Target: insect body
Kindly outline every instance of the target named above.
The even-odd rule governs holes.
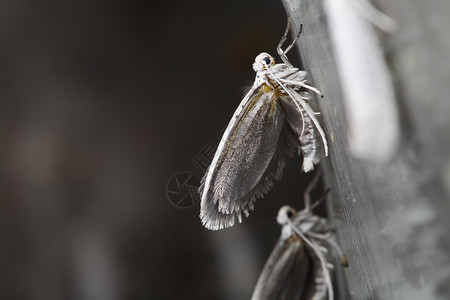
[[[286,299],[313,299],[317,300],[326,299],[334,299],[334,293],[332,285],[331,272],[334,267],[332,250],[335,250],[340,257],[342,266],[348,266],[346,257],[334,240],[332,234],[333,232],[326,219],[314,215],[309,206],[309,193],[305,198],[305,209],[298,212],[289,206],[284,206],[278,211],[277,222],[283,226],[281,236],[269,257],[259,278],[251,300]]]
[[[292,66],[289,62],[286,55],[300,35],[301,31],[290,45],[283,51],[281,47],[286,38],[290,25],[289,19],[287,29],[277,48],[284,63],[276,64],[274,58],[265,52],[257,56],[253,65],[256,75],[253,85],[238,107],[226,129],[210,166],[203,179],[199,191],[201,195],[201,207],[200,218],[206,228],[215,230],[233,226],[236,218],[241,222],[243,213],[246,217],[254,207],[255,198],[261,198],[272,186],[274,181],[281,178],[286,156],[292,156],[299,147],[303,157],[302,169],[307,172],[313,169],[320,159],[322,143],[326,156],[328,153],[327,142],[323,131],[310,104],[307,91],[313,91],[321,96],[321,92],[306,83],[306,72]]]

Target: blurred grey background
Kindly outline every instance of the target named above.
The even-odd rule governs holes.
[[[280,229],[275,220],[278,209],[286,203],[300,209],[303,189],[311,177],[300,173],[301,158],[293,158],[285,170],[284,177],[264,199],[257,201],[256,210],[244,223],[224,231],[210,232],[202,227],[198,218],[199,206],[181,210],[171,204],[166,195],[168,181],[179,172],[193,173],[199,178],[204,175],[191,159],[225,127],[241,99],[243,91],[254,79],[251,66],[256,55],[265,50],[273,54],[287,21],[282,5],[278,0],[224,1],[92,1],[15,0],[0,2],[0,141],[1,145],[0,192],[0,299],[48,300],[75,299],[85,300],[122,299],[248,299],[264,263],[279,235]],[[296,49],[290,56],[298,64]]]

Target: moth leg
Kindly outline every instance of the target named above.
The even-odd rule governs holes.
[[[266,85],[268,85],[271,89],[275,89],[274,88],[270,83],[267,77],[266,76],[265,80],[264,80]]]
[[[309,183],[304,192],[303,199],[304,197],[304,205],[306,210],[311,210],[311,195],[310,195],[313,189],[316,187],[319,180],[321,176],[322,170],[320,167],[316,172],[316,173],[312,181]],[[317,205],[318,203],[314,204]]]
[[[316,233],[312,232],[307,232],[306,234],[309,236],[314,237],[312,238],[328,241],[331,237],[331,233],[323,234]]]
[[[319,95],[322,99],[323,98],[323,94],[317,89],[301,81],[294,81],[280,78],[280,80],[281,82],[293,85],[295,85],[303,87],[312,91]]]
[[[332,285],[331,276],[331,275],[327,266],[329,264],[323,253],[321,251],[318,244],[314,241],[310,239],[306,238],[304,234],[300,235],[305,242],[311,247],[318,259],[319,259],[323,275],[323,279],[325,283],[328,293],[329,299],[334,299],[334,293]]]
[[[335,249],[338,254],[340,258],[341,265],[345,267],[348,267],[348,261],[346,255],[345,255],[340,247],[334,239],[331,238],[326,241]]]
[[[286,41],[288,32],[289,32],[290,26],[290,19],[288,15],[287,20],[287,24],[286,29],[282,37],[281,38],[279,43],[277,47],[277,52],[280,56],[284,63],[288,65],[291,65],[285,53],[281,48],[283,43]]]
[[[286,29],[277,47],[277,52],[280,56],[284,63],[288,65],[291,65],[286,55],[294,45],[296,41],[300,36],[302,31],[303,26],[301,23],[299,31],[294,39],[290,45],[284,50],[281,48],[283,43],[286,41],[288,32],[289,32],[291,21],[289,17],[287,19],[287,24]]]
[[[331,233],[325,234],[320,234],[309,232],[305,233],[305,234],[315,239],[323,240],[325,242],[332,246],[340,257],[341,264],[345,267],[349,266],[348,265],[348,261],[346,255],[345,255],[340,247],[335,240],[331,237]]]
[[[318,131],[322,139],[324,147],[325,156],[328,156],[328,147],[327,142],[324,131],[323,130],[320,124],[315,116],[315,112],[305,100],[308,99],[298,93],[290,93],[291,96],[294,101],[298,106],[303,108],[306,112],[306,113],[311,119]]]

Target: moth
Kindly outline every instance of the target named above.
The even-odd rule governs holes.
[[[318,300],[325,299],[334,300],[334,292],[332,282],[332,272],[334,265],[333,251],[339,255],[342,266],[348,266],[347,259],[338,245],[333,238],[333,231],[326,219],[313,214],[309,198],[310,185],[305,193],[305,209],[298,211],[289,206],[284,206],[278,211],[277,221],[282,227],[282,233],[267,261],[259,278],[251,300],[288,299],[313,299]]]
[[[327,140],[312,108],[308,90],[322,96],[319,90],[307,84],[306,79],[307,73],[291,65],[286,55],[301,34],[302,26],[294,40],[285,50],[281,48],[287,37],[290,27],[290,19],[276,50],[284,63],[276,64],[272,56],[264,52],[256,57],[253,68],[256,73],[255,81],[235,112],[224,133],[211,163],[202,180],[199,190],[201,197],[200,219],[206,228],[216,230],[233,226],[236,218],[242,223],[242,214],[248,217],[249,211],[254,209],[255,198],[260,198],[270,190],[275,180],[280,180],[287,156],[291,156],[299,149],[303,156],[302,170],[309,173],[320,160],[322,144],[326,157],[328,153]]]

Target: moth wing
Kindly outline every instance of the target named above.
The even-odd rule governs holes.
[[[280,238],[269,257],[265,265],[256,285],[251,300],[293,299],[299,299],[304,292],[308,274],[310,261],[306,253],[302,241],[298,238],[292,236],[289,240]]]
[[[310,273],[311,283],[306,286],[304,295],[306,299],[334,299],[334,293],[332,283],[332,273],[333,269],[328,268],[328,266],[334,266],[334,259],[332,255],[332,243],[330,243],[332,231],[332,229],[329,225],[327,220],[318,216],[311,214],[307,214],[302,217],[297,219],[293,222],[300,232],[304,233],[305,237],[310,242],[305,246],[305,250],[310,258]],[[330,239],[316,238],[316,235],[329,236]],[[328,249],[328,251],[320,251],[321,248]]]
[[[331,275],[332,271],[326,267],[325,268],[317,255],[316,251],[309,247],[305,247],[309,257],[310,257],[310,269],[309,274],[311,283],[306,285],[305,289],[304,294],[305,299],[322,299],[322,300],[334,298],[334,292],[333,287],[331,283]],[[325,256],[326,264],[333,265],[333,261],[331,257]],[[316,246],[320,246],[317,243]]]
[[[274,181],[280,179],[285,164],[284,160],[285,154],[292,154],[295,142],[294,135],[284,119],[284,112],[279,104],[279,98],[272,93],[260,90],[250,91],[244,104],[238,108],[228,126],[216,152],[211,165],[203,179],[200,191],[202,195],[200,215],[203,225],[209,229],[215,230],[233,226],[236,216],[241,223],[243,213],[248,216],[249,210],[253,210],[254,199],[268,192]]]

